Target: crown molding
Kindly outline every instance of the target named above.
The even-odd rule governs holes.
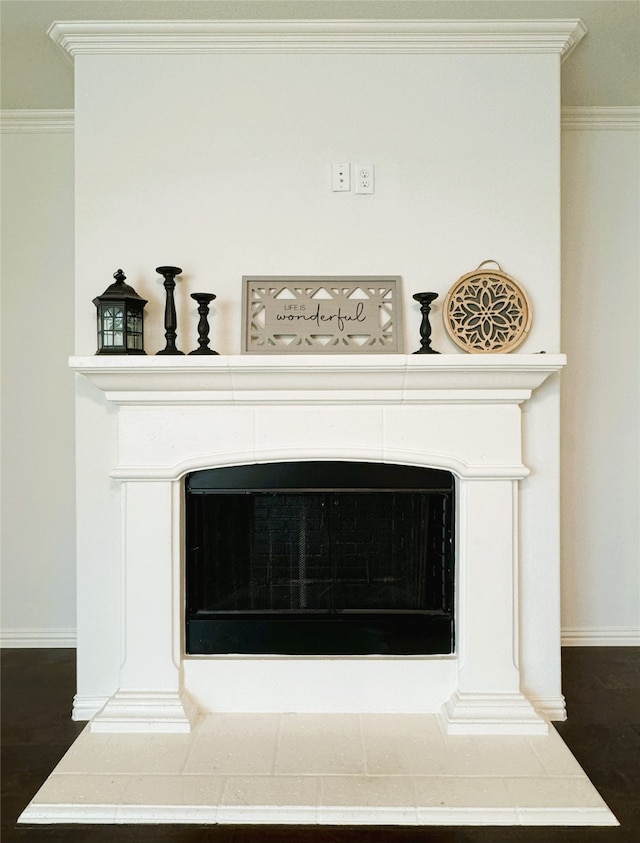
[[[562,129],[570,131],[585,130],[595,130],[636,131],[640,129],[640,106],[632,106],[628,107],[568,107],[562,109]]]
[[[562,129],[567,131],[590,130],[604,130],[635,131],[640,130],[640,106],[606,107],[587,107],[562,107]],[[74,111],[70,109],[2,109],[0,113],[0,130],[3,133],[74,132]]]
[[[0,132],[5,133],[40,133],[63,132],[74,132],[74,111],[59,109],[54,110],[36,109],[2,109],[0,113]]]
[[[410,20],[208,21],[55,21],[47,32],[55,43],[71,57],[90,54],[205,53],[380,53],[405,54],[436,53],[558,53],[564,60],[588,31],[580,19],[541,19],[537,20]]]

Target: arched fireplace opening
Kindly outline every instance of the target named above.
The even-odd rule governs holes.
[[[392,464],[338,461],[299,461],[224,467],[194,472],[186,476],[186,654],[373,655],[451,654],[454,650],[454,536],[455,484],[452,473],[437,469]]]

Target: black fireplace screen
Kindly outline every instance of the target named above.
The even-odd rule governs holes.
[[[453,532],[454,486],[452,474],[443,471],[385,464],[333,462],[299,462],[221,468],[190,474],[186,483],[186,649],[189,654],[239,653],[308,655],[449,653],[453,651]]]

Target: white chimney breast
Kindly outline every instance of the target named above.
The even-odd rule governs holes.
[[[550,715],[565,716],[560,686],[558,491],[558,431],[558,378],[554,375],[529,400],[531,365],[560,369],[559,62],[586,31],[579,21],[263,22],[100,22],[56,23],[49,32],[76,60],[76,352],[73,365],[100,388],[77,379],[79,649],[77,716],[86,716],[111,696],[116,717],[145,709],[123,692],[155,692],[168,724],[181,704],[180,591],[176,560],[180,552],[180,478],[185,471],[214,464],[278,458],[350,458],[446,465],[460,478],[462,502],[484,490],[500,512],[511,550],[500,544],[499,590],[513,596],[488,639],[511,627],[511,652],[498,645],[503,713],[513,726],[523,712],[524,731],[541,723],[519,686]],[[406,354],[418,348],[420,315],[411,294],[428,289],[440,294],[432,310],[432,345],[443,353],[427,365],[400,354],[384,370],[365,357],[352,365],[364,380],[355,390],[348,376],[326,364],[235,356],[241,345],[241,276],[259,273],[274,275],[390,274],[402,276]],[[184,268],[177,282],[178,347],[186,353],[197,346],[196,309],[188,293],[205,289],[218,295],[211,309],[211,343],[222,355],[216,364],[193,365],[182,358],[141,360],[138,382],[130,360],[85,362],[95,349],[95,314],[91,301],[120,265],[139,294],[147,299],[145,335],[150,356],[163,346],[164,291],[154,266],[173,262]],[[446,338],[439,306],[456,278],[492,257],[526,289],[533,306],[532,331],[516,355],[465,356]],[[145,515],[143,488],[148,488],[153,507],[170,500],[156,543],[163,577],[159,640],[170,634],[173,651],[159,660],[160,688],[137,687],[128,658],[142,659],[143,647],[124,643],[135,631],[130,593],[123,597],[123,543],[144,563],[144,544],[131,518]],[[325,163],[337,160],[376,161],[376,193],[366,197],[327,191]],[[464,724],[484,691],[476,660],[469,670],[462,659],[447,718]],[[494,524],[493,507],[482,518],[473,508],[466,530]],[[486,700],[484,729],[492,727],[492,700]],[[472,592],[459,583],[462,612]],[[339,103],[333,95],[336,76],[343,87]],[[481,369],[495,363],[494,381]],[[480,614],[469,617],[482,635]],[[516,694],[508,713],[504,694]]]

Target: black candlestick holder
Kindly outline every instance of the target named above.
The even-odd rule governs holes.
[[[175,343],[176,337],[177,319],[173,292],[176,286],[175,277],[183,272],[180,267],[167,266],[156,267],[156,271],[164,277],[164,285],[166,292],[166,300],[164,320],[166,345],[165,348],[157,353],[159,355],[183,355],[183,352],[178,350]]]
[[[209,348],[209,331],[210,329],[208,320],[209,308],[210,302],[216,299],[216,295],[208,293],[192,293],[190,297],[198,303],[199,322],[198,323],[198,339],[199,347],[189,353],[192,355],[217,355],[218,352]]]
[[[439,295],[433,292],[421,292],[413,295],[413,299],[419,302],[422,318],[420,329],[421,343],[421,347],[413,354],[439,354],[439,352],[431,348],[431,327],[429,319],[430,308],[432,303]]]

